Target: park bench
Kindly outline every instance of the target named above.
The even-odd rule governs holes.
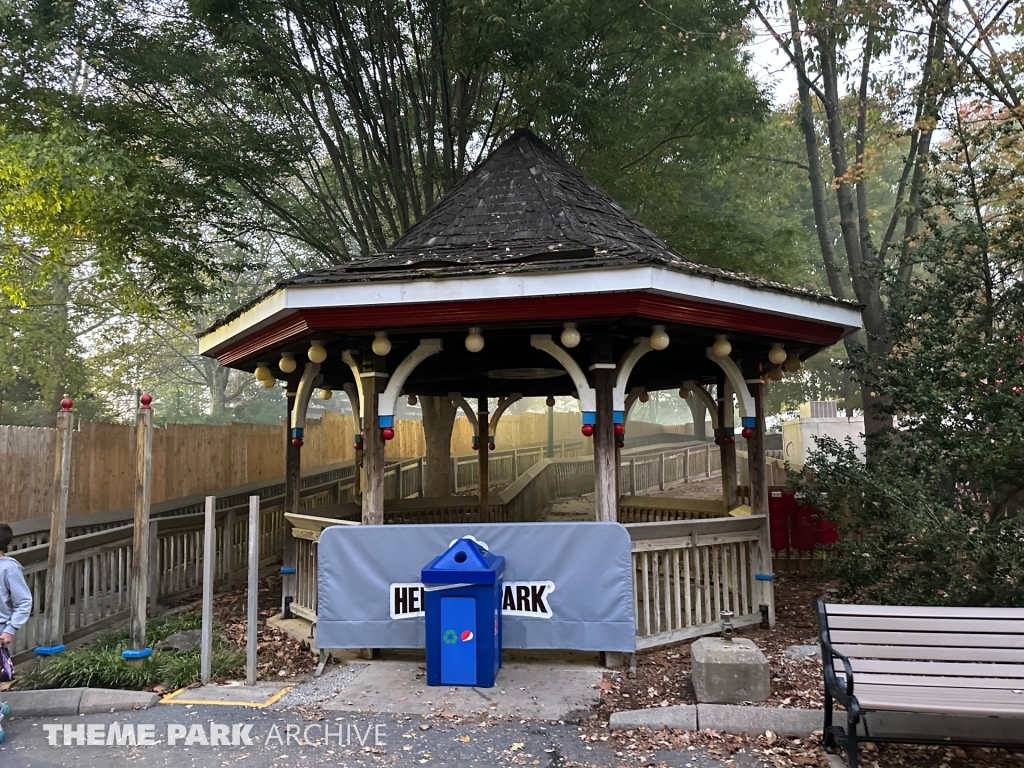
[[[864,715],[882,713],[997,718],[1024,719],[1024,608],[949,608],[827,604],[819,599],[818,608],[825,688],[824,740],[826,748],[845,747],[849,768],[858,768],[858,743],[881,741],[1013,747],[1024,748],[1024,728],[1003,730],[1012,734],[1009,740],[976,739],[937,734],[929,729],[874,736]],[[846,709],[847,727],[833,725],[834,701]]]

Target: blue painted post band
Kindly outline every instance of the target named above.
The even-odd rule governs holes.
[[[472,438],[472,443],[475,444],[479,444],[479,442],[478,435],[473,435]]]
[[[613,424],[619,424],[624,423],[624,411],[617,410],[613,412]]]
[[[378,425],[381,429],[390,427],[393,428],[394,426],[394,416],[392,415],[388,416],[382,415],[378,417]]]
[[[61,645],[47,646],[40,646],[35,649],[34,653],[38,656],[50,656],[58,654],[65,650],[65,647],[62,643]]]
[[[304,429],[301,427],[296,427],[291,429],[291,438],[304,438]]]
[[[731,437],[735,435],[735,429],[732,427],[726,427],[722,429],[724,436]]]
[[[136,650],[128,649],[122,652],[122,657],[127,660],[132,660],[143,659],[151,656],[153,652],[152,648],[143,648],[145,649]]]
[[[745,428],[755,428],[756,424],[756,417],[748,416],[742,416],[741,419],[742,426]]]
[[[776,575],[772,574],[763,574],[759,573],[755,575],[755,580],[760,581],[774,581]]]
[[[582,412],[582,423],[592,425],[596,424],[596,412]]]
[[[488,441],[490,444],[494,444],[495,443],[495,439],[493,435],[489,435],[488,437]]]
[[[296,574],[296,567],[281,567],[279,572],[282,574]]]

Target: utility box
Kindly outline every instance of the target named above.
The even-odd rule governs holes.
[[[424,585],[425,632],[427,683],[432,686],[457,686],[492,687],[502,659],[502,579],[505,568],[505,558],[491,553],[473,539],[463,538],[454,542],[449,549],[421,569],[421,580]]]

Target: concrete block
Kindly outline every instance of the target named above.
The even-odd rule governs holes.
[[[697,712],[697,707],[693,705],[676,705],[671,706],[625,711],[611,713],[609,720],[609,727],[614,730],[631,730],[641,727],[649,730],[658,731],[665,729],[696,730],[698,721]]]
[[[1024,739],[1024,717],[976,717],[933,714],[893,712],[868,713],[864,719],[872,736],[883,737],[910,737],[948,739],[953,742],[964,741],[1004,743],[1021,743]],[[834,716],[836,724],[845,726],[846,714],[837,711]],[[858,731],[864,735],[864,720]]]
[[[622,652],[602,652],[601,657],[603,666],[609,669],[621,669],[624,663],[626,654]]]
[[[161,697],[157,693],[122,690],[86,689],[82,694],[78,710],[80,714],[90,714],[112,712],[130,711],[148,708],[157,704]]]
[[[12,718],[77,715],[83,694],[86,689],[81,688],[24,691],[8,691],[3,694],[4,701],[10,705]]]
[[[702,703],[697,705],[697,720],[700,728],[735,734],[749,733],[754,734],[771,731],[778,735],[804,738],[823,728],[824,714],[822,710],[791,709],[750,706],[707,704]]]
[[[763,701],[770,695],[770,677],[768,661],[764,655],[750,639],[738,638],[728,642],[718,637],[706,637],[696,640],[691,647],[691,674],[697,700],[702,703],[729,704]]]

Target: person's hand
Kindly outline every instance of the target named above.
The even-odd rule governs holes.
[[[0,634],[0,646],[5,647],[9,645],[13,642],[14,636],[10,633],[4,633]]]

